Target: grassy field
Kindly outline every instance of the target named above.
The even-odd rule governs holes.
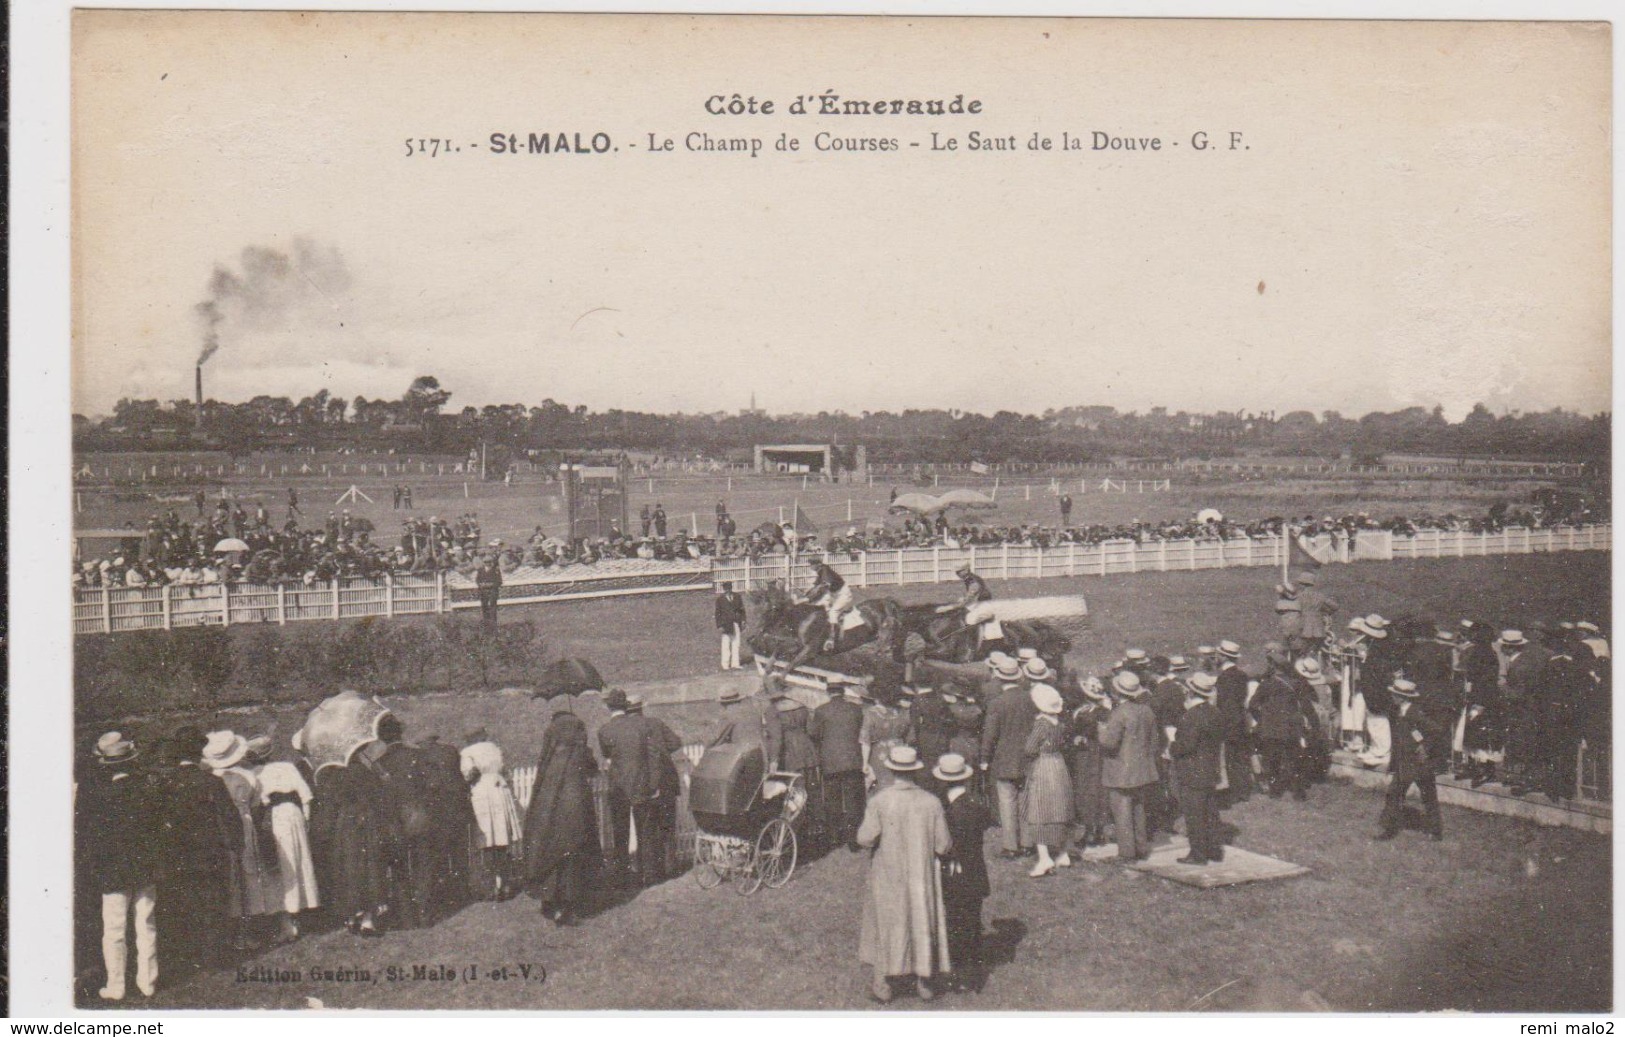
[[[1254,479],[1189,475],[1175,478],[1169,491],[1101,492],[1099,476],[1064,483],[1074,502],[1072,521],[1076,525],[1188,519],[1208,506],[1243,521],[1278,515],[1367,513],[1375,517],[1426,513],[1483,515],[1495,501],[1525,502],[1535,483],[1376,478],[1290,478]],[[816,528],[825,533],[885,520],[891,484],[809,484],[805,490],[798,478],[753,475],[733,478],[685,476],[635,480],[630,484],[629,513],[634,526],[641,506],[663,504],[670,519],[669,528],[714,532],[714,507],[723,500],[742,530],[792,514],[797,502]],[[485,536],[521,540],[537,526],[554,535],[564,532],[564,511],[557,487],[524,480],[511,487],[498,483],[467,482],[454,479],[402,478],[414,488],[415,515],[449,518],[471,511],[479,515]],[[344,507],[375,522],[381,539],[398,534],[403,513],[392,510],[391,480],[378,477],[350,478],[335,477],[296,482],[306,525],[321,522],[330,510]],[[149,515],[174,507],[185,519],[196,515],[191,501],[159,502],[142,494],[85,490],[74,523],[81,529],[121,528],[127,520],[142,526]],[[971,517],[982,525],[1059,524],[1058,498],[1045,478],[1023,481],[1000,481],[997,510]],[[287,480],[235,480],[231,487],[251,515],[256,502],[263,502],[277,525],[285,521]],[[373,500],[336,504],[354,481]],[[990,477],[955,480],[991,493],[995,484]],[[910,492],[911,486],[898,482],[899,492]],[[188,488],[162,492],[186,494]]]
[[[982,994],[942,1001],[953,1009],[1201,1010],[1605,1010],[1611,1005],[1612,865],[1609,839],[1446,808],[1443,845],[1407,833],[1395,844],[1370,843],[1380,794],[1332,782],[1315,789],[1308,804],[1265,800],[1241,805],[1228,813],[1243,847],[1309,866],[1309,877],[1206,893],[1107,865],[1085,865],[1037,883],[1009,862],[996,862],[988,912],[1002,958]],[[311,996],[334,1008],[865,1008],[856,950],[863,863],[844,852],[807,865],[787,888],[741,899],[726,888],[704,892],[685,876],[608,909],[577,930],[546,926],[529,900],[475,905],[434,929],[362,943],[341,934],[314,936],[254,961],[275,968],[360,967],[380,977],[376,985],[240,983],[227,971],[160,994],[153,1006],[303,1007]],[[1610,554],[1588,552],[1328,566],[1321,585],[1353,613],[1417,611],[1444,623],[1466,614],[1506,624],[1585,617],[1608,622]],[[1178,652],[1228,636],[1247,645],[1249,664],[1272,629],[1270,572],[1244,569],[995,584],[998,595],[1083,593],[1090,602],[1094,630],[1074,648],[1073,662],[1087,671],[1102,667],[1129,645]],[[587,656],[614,682],[683,678],[710,672],[715,664],[708,598],[701,594],[525,608],[561,655]],[[512,762],[533,760],[552,709],[517,690],[390,697],[412,740],[434,733],[455,741],[477,725],[496,732]],[[439,963],[547,966],[548,981],[391,982],[381,978],[385,966]],[[238,708],[188,719],[251,733],[274,727],[284,739],[303,722],[304,706]],[[689,739],[705,731],[715,711],[705,703],[652,709]],[[132,718],[122,728],[152,740],[183,718]],[[574,706],[594,728],[606,713],[590,696]],[[940,600],[950,587],[911,587],[905,600]],[[81,725],[77,741],[83,753],[101,728]]]

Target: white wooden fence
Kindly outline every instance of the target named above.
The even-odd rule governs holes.
[[[74,593],[74,633],[101,633],[197,626],[437,614],[478,607],[478,592],[465,576],[436,573],[303,584],[172,585],[134,588],[79,587]],[[1045,548],[1021,545],[879,549],[851,554],[821,555],[856,588],[949,582],[963,563],[991,579],[1045,578],[1280,565],[1286,541],[1271,537],[1218,540],[1110,541],[1097,544],[1066,544]],[[773,579],[804,587],[812,582],[810,559],[778,555],[753,562],[747,558],[636,564],[636,568],[610,564],[526,570],[504,581],[500,602],[507,605],[708,590],[727,581],[740,590],[759,589]],[[1455,557],[1611,549],[1610,525],[1535,529],[1516,528],[1494,533],[1425,530],[1409,537],[1374,531],[1363,532],[1354,541],[1311,538],[1318,552],[1336,562]]]
[[[888,549],[808,557],[772,556],[753,563],[748,559],[717,560],[712,567],[716,582],[730,581],[739,590],[759,589],[774,579],[797,587],[812,583],[811,560],[825,560],[854,587],[893,586],[954,581],[957,568],[965,564],[988,579],[1046,578],[1280,565],[1287,541],[1278,537],[1207,540],[1111,541],[1095,544],[1062,544],[1046,548],[1013,544]],[[1539,553],[1573,550],[1609,550],[1611,526],[1586,526],[1532,530],[1520,528],[1494,533],[1424,530],[1409,538],[1382,531],[1364,531],[1351,543],[1324,535],[1307,539],[1321,556],[1338,562]]]

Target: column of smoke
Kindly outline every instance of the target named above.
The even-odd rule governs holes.
[[[206,298],[194,308],[203,326],[203,344],[194,368],[198,426],[203,422],[202,368],[222,347],[222,332],[228,325],[247,330],[286,331],[301,317],[331,318],[340,297],[350,287],[350,277],[338,249],[297,238],[293,240],[292,255],[273,249],[250,245],[240,255],[240,274],[218,264],[211,273]]]

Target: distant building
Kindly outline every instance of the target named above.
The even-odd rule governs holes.
[[[843,471],[861,473],[866,470],[866,449],[862,446],[843,448],[830,444],[785,444],[781,445],[757,445],[754,449],[754,467],[756,471],[771,474],[807,475],[833,481]]]
[[[766,417],[766,413],[764,409],[759,409],[756,404],[756,398],[753,391],[750,398],[750,404],[748,408],[740,411],[740,417]]]

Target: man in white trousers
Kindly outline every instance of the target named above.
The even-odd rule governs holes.
[[[159,833],[153,791],[136,764],[139,754],[135,743],[118,732],[107,732],[96,744],[97,770],[80,783],[76,797],[76,828],[87,877],[101,894],[103,930],[102,949],[107,978],[98,995],[106,1001],[124,1000],[127,980],[127,932],[133,916],[137,956],[136,987],[146,997],[154,993],[158,976],[156,912],[157,855],[154,845]]]
[[[721,586],[722,592],[717,598],[715,604],[715,621],[720,640],[720,669],[726,671],[740,669],[740,644],[746,620],[746,609],[742,597],[733,591],[732,582],[724,582]]]

